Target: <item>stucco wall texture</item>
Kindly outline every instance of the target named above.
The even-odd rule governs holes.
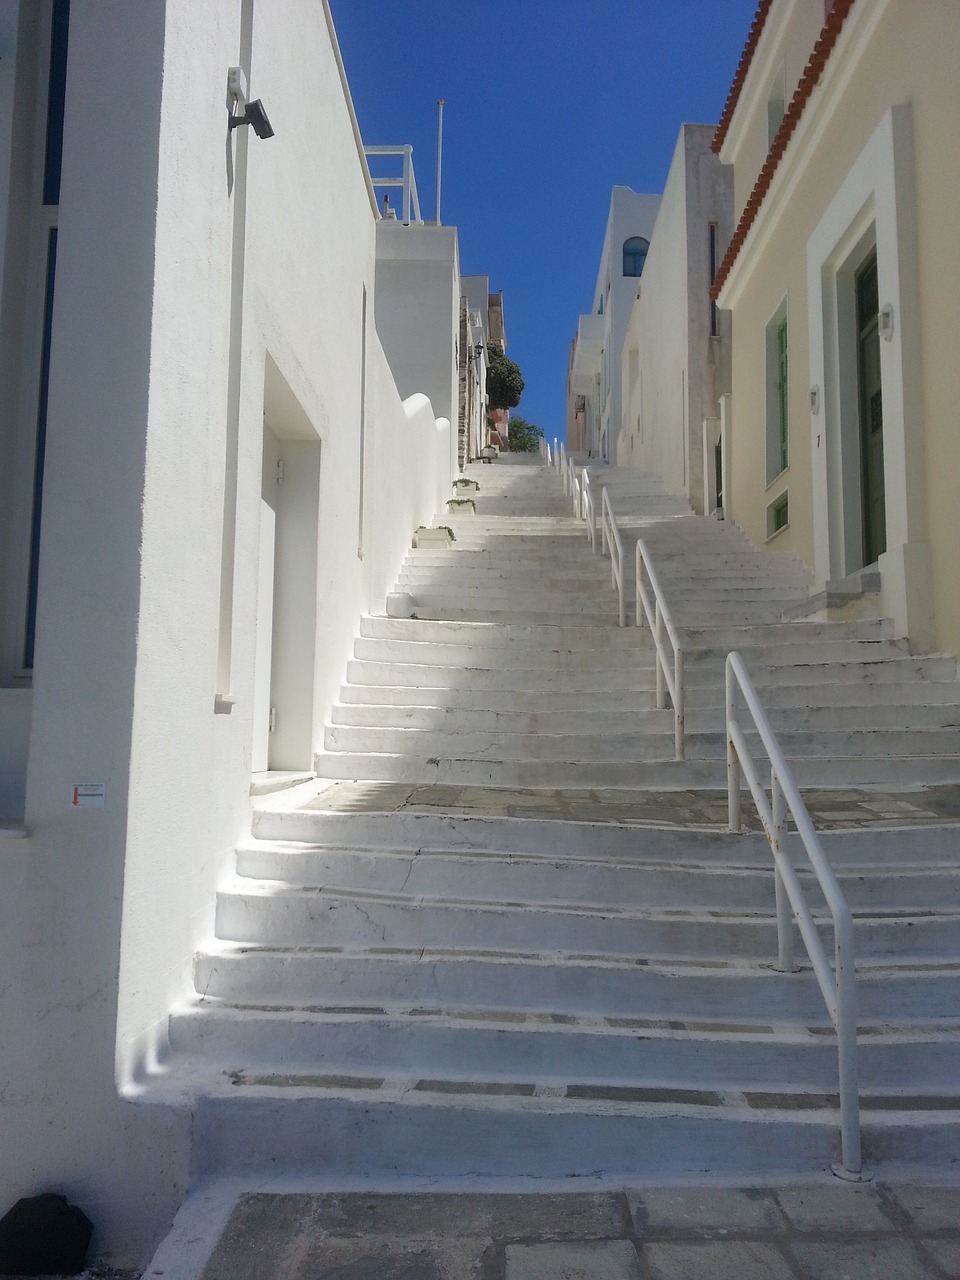
[[[4,841],[0,902],[0,1019],[4,1027],[0,1150],[18,1155],[0,1165],[0,1204],[53,1185],[81,1204],[98,1227],[97,1246],[134,1261],[167,1224],[187,1184],[189,1120],[160,1106],[133,1105],[144,1077],[164,1058],[167,1011],[188,986],[196,942],[211,928],[215,886],[249,820],[264,415],[289,460],[310,459],[288,486],[292,501],[316,513],[312,537],[295,515],[285,527],[316,568],[305,632],[313,686],[304,692],[315,745],[342,677],[362,610],[382,606],[413,532],[440,508],[452,481],[450,429],[423,394],[400,393],[374,327],[377,223],[327,8],[285,0],[179,0],[131,5],[127,0],[73,0],[71,15],[36,658],[24,839]],[[228,132],[227,69],[242,63],[276,135],[261,141],[247,127]],[[104,783],[104,807],[78,811],[69,801],[76,782]],[[458,291],[455,242],[438,289],[446,301]],[[227,607],[229,689],[223,686],[223,599]],[[19,6],[6,4],[1,15],[15,44]]]

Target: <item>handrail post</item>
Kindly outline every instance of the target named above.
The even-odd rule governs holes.
[[[683,673],[683,650],[678,648],[675,652],[674,683],[676,694],[674,699],[675,737],[675,759],[682,762],[685,753],[684,738],[684,696]]]
[[[660,654],[663,643],[663,626],[659,598],[655,604],[656,665],[656,705],[658,709],[662,709],[666,706],[664,673]]]
[[[841,1167],[834,1166],[834,1171],[839,1177],[853,1181],[862,1181],[862,1164],[859,1107],[859,1085],[857,1063],[857,1033],[855,1007],[855,979],[852,922],[847,906],[835,922],[835,968],[837,1009],[836,1013],[841,1121]]]
[[[772,812],[774,828],[773,844],[775,877],[775,893],[778,933],[778,956],[777,969],[782,972],[792,972],[796,969],[793,952],[792,910],[779,865],[779,857],[785,857],[785,837],[787,828],[786,811],[786,801],[776,771],[772,766],[771,777]]]
[[[644,623],[644,614],[642,602],[642,578],[644,563],[641,543],[638,539],[635,549],[635,624],[638,628],[642,628]]]
[[[739,833],[742,828],[741,801],[741,772],[739,758],[733,740],[733,727],[737,724],[736,711],[735,686],[732,667],[728,656],[726,664],[726,717],[728,809],[728,829],[734,833]]]

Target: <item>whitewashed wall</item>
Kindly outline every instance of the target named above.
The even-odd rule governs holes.
[[[342,676],[362,609],[381,606],[415,526],[430,519],[449,491],[453,443],[425,397],[401,400],[375,331],[375,221],[325,8],[303,0],[149,0],[75,0],[72,9],[32,739],[27,782],[26,839],[0,842],[0,1019],[4,1025],[0,1149],[19,1156],[0,1165],[0,1204],[53,1185],[79,1202],[100,1228],[97,1244],[133,1261],[169,1219],[187,1182],[189,1132],[184,1115],[137,1103],[142,1082],[165,1052],[167,1009],[189,983],[192,951],[211,926],[214,886],[249,815],[260,514],[265,413],[289,460],[319,458],[316,531],[315,638],[311,671],[314,745]],[[240,61],[243,12],[251,14],[250,93],[263,99],[277,136],[261,141],[246,129],[227,135],[226,71]],[[235,476],[236,516],[225,523],[233,557],[229,690],[218,677],[224,507]],[[75,782],[104,782],[104,807],[77,811],[69,802]],[[360,524],[361,421],[364,429],[363,528]],[[290,488],[303,502],[310,467]],[[237,213],[247,152],[245,219]],[[227,456],[231,422],[236,429],[236,466]]]

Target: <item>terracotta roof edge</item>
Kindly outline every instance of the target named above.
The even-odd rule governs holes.
[[[714,137],[711,148],[715,153],[719,153],[730,124],[765,24],[773,0],[759,0],[747,37]]]
[[[820,78],[846,19],[856,0],[836,0],[816,41],[745,206],[710,290],[711,299],[716,301],[761,206],[790,139]]]

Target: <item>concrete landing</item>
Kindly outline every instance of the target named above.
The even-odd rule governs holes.
[[[406,1280],[841,1280],[938,1280],[960,1274],[960,1186],[890,1185],[853,1186],[826,1179],[814,1184],[742,1187],[712,1185],[601,1190],[568,1194],[399,1194],[306,1192],[215,1183],[202,1184],[188,1197],[169,1235],[142,1276],[144,1280]]]
[[[522,789],[344,780],[327,786],[301,805],[305,809],[337,813],[371,813],[410,812],[622,823],[725,829],[727,822],[727,793],[714,790],[647,791],[620,789]],[[855,788],[836,790],[804,788],[803,797],[816,827],[821,830],[900,825],[911,826],[960,822],[960,787],[948,785],[902,790]],[[749,793],[742,796],[744,827],[754,830],[761,829]]]

